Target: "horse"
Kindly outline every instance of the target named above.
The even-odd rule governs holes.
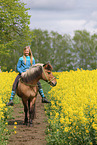
[[[35,64],[36,65],[30,67],[23,75],[23,77],[21,74],[21,78],[19,80],[18,85],[16,90],[16,94],[22,99],[22,101],[24,108],[24,115],[25,113],[24,124],[27,125],[28,125],[29,122],[29,126],[32,126],[33,122],[33,120],[35,117],[35,103],[38,92],[38,86],[37,84],[40,79],[44,80],[45,81],[50,84],[50,85],[54,87],[55,85],[56,87],[57,82],[55,77],[53,76],[52,71],[53,68],[50,63],[48,63],[44,64],[39,63]],[[29,114],[29,118],[28,116]]]

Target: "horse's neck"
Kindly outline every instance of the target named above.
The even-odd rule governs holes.
[[[42,69],[31,68],[31,69],[27,71],[22,79],[25,83],[30,83],[34,84],[38,82],[41,78],[42,74]]]
[[[36,85],[40,79],[40,77],[35,79],[34,79],[29,82],[30,83],[34,85]]]

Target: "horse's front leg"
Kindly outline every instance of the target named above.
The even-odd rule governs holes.
[[[27,125],[28,123],[28,115],[27,117],[28,109],[28,105],[27,100],[22,100],[24,107],[25,116],[24,120],[24,124]]]
[[[33,122],[31,121],[34,119],[35,115],[35,106],[36,96],[35,99],[34,97],[32,101],[29,101],[29,124],[31,127]]]

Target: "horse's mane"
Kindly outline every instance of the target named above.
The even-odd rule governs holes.
[[[43,64],[39,63],[35,64],[35,65],[30,67],[24,74],[25,75],[21,76],[22,81],[27,83],[30,82],[31,82],[35,79],[39,77],[42,73],[42,68]]]

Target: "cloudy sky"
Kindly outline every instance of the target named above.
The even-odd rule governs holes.
[[[31,9],[28,12],[29,15],[31,15],[30,24],[30,28],[33,29],[37,29],[39,28],[43,30],[48,30],[49,32],[53,30],[54,31],[59,33],[63,35],[64,34],[70,34],[71,36],[73,35],[75,30],[83,30],[85,29],[91,33],[97,33],[97,0],[20,0],[23,2],[28,5],[24,6]]]

